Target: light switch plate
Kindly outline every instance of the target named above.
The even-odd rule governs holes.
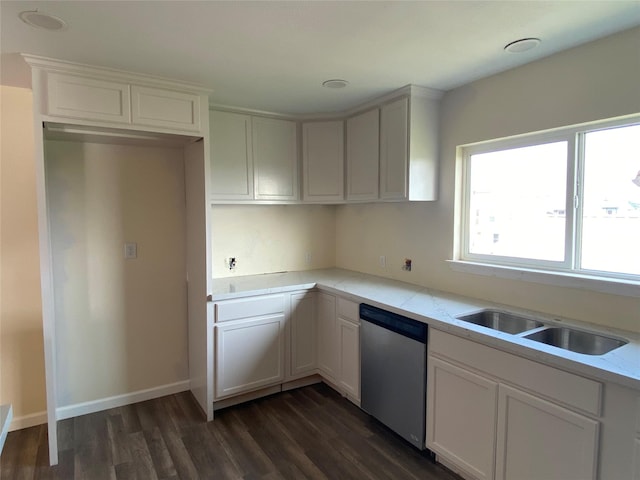
[[[124,255],[125,259],[136,259],[137,257],[137,243],[133,242],[128,242],[126,243],[125,244],[124,251]]]

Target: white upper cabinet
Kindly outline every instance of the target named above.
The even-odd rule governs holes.
[[[211,195],[214,200],[253,200],[253,160],[251,148],[251,117],[247,115],[215,111],[210,111],[211,149]]]
[[[338,120],[325,121],[301,119],[301,144],[298,152],[298,124],[294,121],[237,113],[236,121],[228,120],[226,126],[216,131],[214,116],[211,121],[212,151],[213,178],[211,200],[220,203],[240,203],[246,201],[261,203],[295,203],[301,200],[306,203],[330,204],[348,202],[401,201],[431,201],[437,199],[438,162],[438,107],[440,92],[421,87],[408,86],[369,104],[369,109],[360,113],[355,109],[338,115]],[[225,121],[218,119],[218,125]]]
[[[207,113],[208,101],[208,91],[196,86],[139,74],[52,60],[41,57],[24,56],[31,65],[43,70],[36,70],[36,88],[42,88],[45,92],[42,110],[47,120],[58,121],[65,119],[63,123],[122,128],[180,134],[201,133],[206,121],[201,117]]]
[[[403,98],[382,107],[381,112],[380,164],[380,198],[388,200],[402,200],[408,197],[408,126],[408,114],[409,102],[408,98]]]
[[[294,202],[299,200],[297,146],[297,127],[295,122],[220,111],[210,111],[211,161],[211,180],[210,197],[213,202],[225,203],[229,202],[262,201],[279,203]]]
[[[390,201],[431,201],[437,199],[438,162],[438,104],[439,94],[430,90],[411,87],[410,95],[381,106],[380,131],[380,199]]]
[[[189,132],[200,132],[200,97],[194,94],[156,88],[131,85],[132,123],[140,125],[163,127],[173,130],[183,130]]]
[[[302,156],[303,184],[303,200],[307,202],[330,203],[344,201],[344,121],[324,121],[303,124],[303,152]]]
[[[346,156],[347,166],[346,189],[347,201],[373,201],[378,199],[379,193],[379,131],[380,125],[379,118],[380,114],[377,108],[347,119],[347,135]]]
[[[118,82],[99,80],[80,76],[55,73],[47,73],[47,111],[48,115],[70,118],[96,120],[115,123],[130,123],[131,119],[130,110],[130,88],[128,84]]]
[[[254,199],[259,200],[282,201],[297,201],[299,197],[297,147],[297,127],[295,122],[270,118],[252,117],[252,145],[254,168]]]

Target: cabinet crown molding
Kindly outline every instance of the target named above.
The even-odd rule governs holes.
[[[283,119],[302,122],[338,120],[342,120],[392,101],[397,99],[402,96],[407,96],[437,100],[441,99],[445,92],[443,91],[426,87],[409,84],[386,94],[372,99],[349,109],[335,112],[322,113],[292,114],[273,112],[221,104],[209,101],[209,108],[212,110],[224,111],[232,113],[239,113]]]
[[[21,55],[31,68],[37,68],[51,72],[73,74],[103,80],[117,81],[169,89],[177,89],[190,92],[209,95],[214,90],[194,83],[178,81],[162,77],[138,73],[106,67],[96,66],[22,53]]]

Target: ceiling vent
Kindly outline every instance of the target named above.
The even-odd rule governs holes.
[[[521,53],[532,49],[538,46],[542,41],[538,38],[524,38],[512,42],[508,44],[504,47],[504,50],[510,53]]]
[[[32,11],[24,11],[19,13],[19,18],[25,23],[35,28],[53,31],[59,31],[67,29],[67,23],[60,18],[46,13],[34,10]]]
[[[324,87],[334,89],[338,89],[346,87],[349,83],[348,81],[341,79],[331,79],[323,82],[322,85]]]

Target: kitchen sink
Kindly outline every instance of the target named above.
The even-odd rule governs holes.
[[[629,342],[622,340],[601,335],[565,327],[550,327],[522,337],[549,345],[569,350],[573,352],[590,355],[601,355],[609,352]]]
[[[460,320],[489,328],[503,332],[513,334],[517,334],[543,326],[543,323],[536,320],[509,313],[493,310],[485,310],[457,317]]]

